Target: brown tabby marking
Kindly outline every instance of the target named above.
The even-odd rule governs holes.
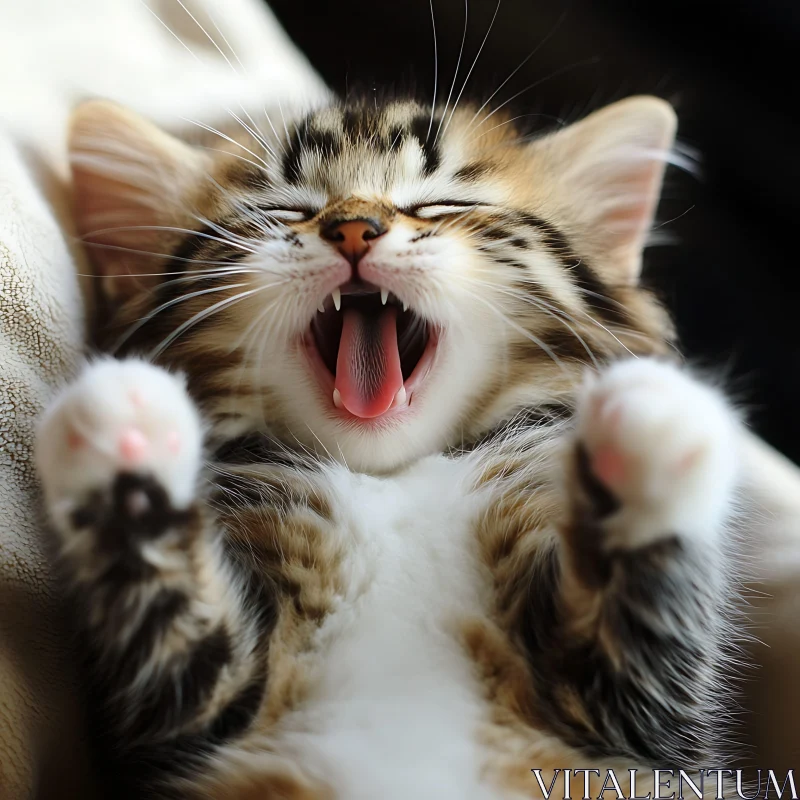
[[[176,789],[178,796],[232,800],[347,800],[309,773],[312,765],[280,750],[289,724],[315,726],[303,716],[326,664],[319,633],[347,592],[349,533],[320,461],[342,456],[337,468],[403,481],[403,470],[445,453],[473,467],[470,553],[492,597],[451,630],[477,680],[485,713],[474,733],[484,750],[483,777],[500,791],[543,796],[530,768],[539,767],[547,784],[555,769],[604,764],[697,761],[714,745],[707,724],[713,660],[695,664],[654,621],[674,612],[696,623],[714,605],[695,585],[698,571],[681,550],[606,553],[603,499],[580,470],[569,422],[585,371],[625,356],[669,354],[673,332],[665,313],[637,278],[664,164],[640,153],[669,147],[675,118],[662,101],[641,98],[623,102],[553,135],[527,140],[509,117],[458,106],[440,140],[426,135],[442,114],[412,103],[336,104],[297,118],[263,140],[232,125],[227,142],[201,135],[177,138],[110,104],[90,103],[76,113],[71,140],[79,230],[91,243],[108,302],[97,339],[121,355],[139,354],[186,375],[190,394],[210,426],[212,509],[201,491],[186,515],[171,508],[163,488],[139,476],[121,488],[114,513],[98,520],[93,501],[60,531],[73,548],[65,563],[80,600],[91,609],[111,607],[113,624],[93,611],[84,618],[99,680],[110,683],[115,747],[133,787]],[[431,365],[429,388],[401,426],[369,427],[336,412],[336,396],[306,359],[313,316],[352,272],[324,236],[333,223],[371,217],[400,237],[376,274],[404,286],[436,323],[474,340]],[[642,631],[656,657],[648,670],[621,675],[630,630]],[[142,491],[160,514],[148,527],[129,509]],[[689,589],[672,597],[667,591],[676,573]],[[673,680],[690,663],[689,690]],[[121,561],[110,580],[103,552]]]

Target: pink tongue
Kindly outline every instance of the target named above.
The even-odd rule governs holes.
[[[396,329],[396,308],[389,306],[383,309],[379,316],[366,315],[355,309],[344,310],[343,326],[339,348],[335,380],[335,388],[339,391],[342,403],[352,415],[362,418],[373,418],[385,413],[391,406],[397,392],[403,385]]]

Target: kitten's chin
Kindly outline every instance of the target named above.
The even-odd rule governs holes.
[[[335,378],[326,367],[313,339],[299,337],[292,352],[293,379],[280,383],[293,391],[283,396],[284,416],[293,437],[305,447],[345,464],[351,471],[375,474],[391,473],[427,456],[445,451],[462,440],[465,425],[475,418],[496,369],[496,352],[474,331],[448,327],[432,329],[423,352],[410,375],[403,383],[407,396],[404,405],[391,407],[383,414],[369,418],[358,417],[334,404],[333,393]]]

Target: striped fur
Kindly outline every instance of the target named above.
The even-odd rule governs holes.
[[[125,360],[93,364],[44,417],[37,454],[64,574],[89,656],[91,699],[111,781],[161,797],[510,800],[542,794],[530,769],[662,767],[703,768],[724,757],[728,647],[735,637],[735,586],[728,575],[733,551],[725,532],[735,485],[734,416],[719,396],[666,363],[673,350],[669,320],[637,277],[675,119],[661,101],[640,97],[610,107],[569,128],[530,141],[506,118],[461,106],[451,117],[413,103],[332,105],[267,128],[248,116],[214,136],[191,133],[175,139],[114,105],[93,102],[76,111],[72,141],[79,228],[91,244],[107,305],[97,338]],[[343,275],[323,232],[332,221],[372,218],[387,230],[364,261],[368,279],[389,289],[438,331],[437,356],[402,420],[362,426],[342,421],[310,376],[301,351],[311,317]],[[113,444],[131,424],[144,431],[153,455],[131,467]],[[155,452],[176,430],[180,448]],[[200,472],[200,439],[204,440],[208,465]],[[196,406],[204,423],[187,422]]]

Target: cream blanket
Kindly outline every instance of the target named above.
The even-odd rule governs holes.
[[[7,800],[35,797],[88,798],[82,785],[83,761],[74,684],[61,618],[46,567],[30,449],[34,420],[54,389],[74,371],[83,351],[84,310],[76,274],[86,272],[79,248],[74,245],[68,212],[65,124],[70,108],[83,97],[97,95],[119,100],[164,123],[201,118],[209,112],[251,101],[312,99],[326,91],[322,83],[286,37],[262,2],[251,0],[182,0],[152,0],[149,7],[139,0],[0,0],[0,799]],[[199,26],[213,35],[223,52],[217,50]]]
[[[64,131],[69,108],[81,97],[98,94],[127,104],[164,123],[195,117],[252,99],[288,102],[320,96],[326,90],[259,0],[159,0],[54,0],[0,0],[0,797],[4,800],[33,797],[88,798],[72,667],[59,610],[46,567],[30,448],[33,422],[55,387],[71,375],[82,356],[85,311],[77,273],[86,272],[69,223]],[[757,522],[762,590],[777,593],[780,603],[766,604],[759,636],[782,645],[773,649],[756,687],[766,708],[761,741],[769,743],[769,757],[758,758],[765,767],[789,766],[797,752],[789,735],[792,711],[800,706],[794,684],[800,627],[793,606],[800,610],[800,596],[794,590],[794,576],[800,573],[800,473],[755,441],[750,441],[751,473],[760,511]],[[209,40],[201,26],[216,39],[220,52]]]

